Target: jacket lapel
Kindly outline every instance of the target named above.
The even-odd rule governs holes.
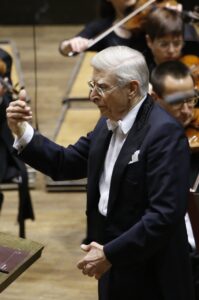
[[[147,98],[142,105],[139,111],[134,124],[132,127],[122,148],[119,155],[114,167],[113,171],[111,184],[109,198],[108,209],[108,213],[110,212],[113,206],[115,200],[118,194],[118,191],[120,187],[120,183],[123,178],[123,174],[125,169],[129,162],[133,153],[137,150],[141,148],[140,147],[146,135],[149,128],[149,124],[147,122],[151,109],[153,105],[152,99],[148,96]]]

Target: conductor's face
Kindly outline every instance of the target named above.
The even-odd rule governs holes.
[[[139,98],[134,96],[136,93],[138,86],[137,81],[133,81],[129,83],[124,85],[118,84],[116,76],[112,73],[108,71],[101,71],[94,69],[93,76],[92,80],[88,82],[90,89],[90,100],[94,102],[98,107],[101,113],[101,115],[115,121],[122,119],[127,113],[133,105],[137,104]]]

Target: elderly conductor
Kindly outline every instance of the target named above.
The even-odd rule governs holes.
[[[27,163],[56,180],[88,178],[87,197],[87,243],[81,247],[86,252],[84,257],[78,262],[78,267],[85,275],[93,276],[99,280],[99,300],[106,300],[190,300],[194,300],[191,274],[189,262],[187,237],[184,220],[184,216],[186,211],[189,186],[189,150],[187,141],[180,124],[157,104],[153,102],[148,94],[148,70],[143,56],[139,52],[124,46],[117,46],[108,48],[96,54],[91,63],[93,68],[92,78],[89,83],[90,91],[90,98],[98,107],[102,115],[92,132],[66,148],[56,144],[32,129],[27,121],[31,119],[31,110],[24,101],[24,97],[22,93],[17,101],[11,103],[7,111],[8,122],[11,129],[17,136],[14,147],[18,150],[18,156]]]

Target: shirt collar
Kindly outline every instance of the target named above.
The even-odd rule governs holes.
[[[139,109],[146,98],[146,95],[142,100],[131,109],[123,119],[124,120],[115,121],[108,119],[106,120],[107,124],[108,130],[114,131],[118,126],[125,136],[129,131],[133,125],[134,123],[139,110]]]

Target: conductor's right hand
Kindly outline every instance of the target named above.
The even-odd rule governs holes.
[[[10,102],[9,106],[6,111],[7,113],[7,122],[9,127],[14,134],[19,138],[22,136],[25,130],[26,126],[26,122],[31,120],[32,118],[32,113],[31,108],[27,105],[26,100],[26,92],[25,90],[21,90],[19,94],[19,98],[15,101]]]
[[[79,37],[78,36],[71,39],[62,41],[59,48],[61,54],[66,56],[71,52],[78,53],[82,52],[88,48],[89,40],[85,38]]]

